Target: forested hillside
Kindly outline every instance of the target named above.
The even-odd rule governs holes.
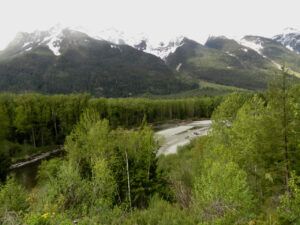
[[[176,49],[174,53],[169,55],[166,59],[166,63],[172,68],[197,80],[204,80],[214,83],[254,90],[265,89],[269,80],[275,76],[275,71],[278,70],[271,61],[261,55],[252,49],[240,44],[234,40],[223,37],[212,37],[207,40],[204,46],[190,39],[184,39],[182,45]]]

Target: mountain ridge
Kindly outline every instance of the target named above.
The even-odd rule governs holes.
[[[63,26],[60,24],[56,24],[55,26],[51,27],[47,30],[37,30],[33,32],[29,33],[25,32],[20,32],[17,34],[15,39],[19,39],[23,36],[33,36],[40,41],[48,35],[49,40],[44,40],[45,43],[51,41],[51,45],[48,47],[53,50],[54,54],[58,55],[59,53],[55,48],[55,42],[59,42],[61,34],[64,30],[68,30],[82,33],[92,38],[99,40],[107,41],[117,45],[128,45],[144,52],[155,55],[163,59],[165,59],[169,54],[174,53],[175,50],[182,45],[183,38],[189,38],[181,35],[168,39],[156,41],[151,40],[148,35],[144,33],[139,33],[135,35],[137,36],[127,34],[123,31],[114,28],[110,28],[102,30],[96,31],[92,31],[83,27],[77,26]],[[300,40],[296,43],[295,42],[295,38],[300,38],[300,31],[293,28],[286,28],[282,33],[266,39],[272,39],[282,44],[287,48],[292,51],[296,52],[300,51],[300,46],[298,50],[296,45],[294,50],[290,45],[292,41],[295,45],[300,44]],[[261,36],[253,35],[245,35],[241,40],[233,39],[246,47],[250,48],[258,52],[261,47],[258,43],[250,43],[245,41],[245,37],[252,36],[266,38]],[[28,43],[24,43],[24,50],[30,51],[30,42],[29,40]],[[210,39],[214,38],[219,37],[230,39],[225,36],[209,36],[206,42]],[[6,49],[12,45],[15,40],[8,44]],[[35,42],[36,40],[31,41],[31,42]],[[1,52],[6,51],[4,50],[0,51]],[[196,42],[201,43],[196,40]]]
[[[0,54],[0,91],[34,91],[46,93],[60,93],[89,92],[96,96],[115,97],[124,97],[142,95],[147,93],[157,95],[168,95],[197,88],[201,83],[206,82],[252,90],[262,90],[282,66],[285,65],[298,77],[300,73],[300,55],[282,43],[280,39],[248,35],[239,40],[230,39],[224,36],[212,36],[203,44],[189,38],[181,36],[164,43],[159,43],[153,48],[154,44],[144,35],[129,40],[124,33],[114,29],[112,36],[100,32],[90,35],[82,30],[55,26],[45,31],[37,31],[30,33],[22,32],[17,34],[15,38]]]
[[[14,45],[10,45],[1,55],[3,57],[0,63],[0,90],[5,91],[34,91],[46,93],[66,93],[89,92],[96,96],[113,97],[124,97],[135,96],[147,93],[158,95],[167,94],[189,89],[196,86],[193,84],[187,84],[180,81],[172,70],[165,65],[164,61],[153,55],[138,50],[130,46],[124,45],[116,45],[107,41],[94,39],[81,32],[64,29],[59,39],[50,33],[38,33],[29,40],[27,35],[23,35],[24,40],[16,39]],[[28,41],[37,40],[37,42],[26,44]],[[30,50],[26,52],[26,49],[29,45]],[[18,47],[21,47],[21,51],[18,51]],[[50,48],[57,47],[56,49]]]

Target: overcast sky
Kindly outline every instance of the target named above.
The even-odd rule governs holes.
[[[53,25],[60,23],[66,26],[80,26],[87,27],[91,29],[100,30],[112,27],[131,33],[146,32],[152,39],[166,39],[175,36],[183,35],[203,42],[210,35],[223,35],[236,38],[240,37],[246,34],[254,34],[266,36],[272,36],[280,32],[287,27],[293,27],[300,30],[300,15],[299,11],[300,1],[296,0],[184,0],[25,0],[0,0],[0,26],[1,30],[0,41],[0,49],[4,47],[14,36],[19,31],[32,31],[38,29],[47,29]]]

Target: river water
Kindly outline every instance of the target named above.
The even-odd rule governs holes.
[[[37,182],[37,176],[38,168],[43,160],[49,160],[56,157],[63,157],[65,153],[61,152],[56,152],[58,153],[53,154],[42,160],[36,161],[32,163],[26,165],[22,167],[16,168],[11,170],[10,174],[15,176],[16,180],[21,184],[27,189],[31,189],[36,186]]]
[[[189,143],[193,139],[207,134],[210,128],[211,124],[211,120],[203,120],[201,121],[197,121],[181,123],[167,129],[164,129],[155,133],[158,138],[162,138],[162,141],[160,149],[158,151],[158,155],[162,154],[166,155],[171,154],[173,154],[177,152],[178,147],[183,146]]]
[[[29,189],[33,188],[36,184],[36,180],[38,168],[39,164],[40,166],[41,161],[37,161],[29,165],[27,165],[23,167],[15,169],[10,173],[13,175],[14,175],[18,182],[22,184],[25,188]]]

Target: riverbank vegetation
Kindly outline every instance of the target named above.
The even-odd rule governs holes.
[[[94,110],[97,114],[99,119],[107,119],[111,127],[115,129],[121,127],[129,129],[140,126],[143,120],[151,124],[165,121],[190,119],[209,118],[216,107],[221,101],[221,97],[209,97],[182,99],[166,99],[162,100],[154,99],[136,99],[132,98],[120,99],[92,98],[91,96],[83,94],[71,95],[56,95],[52,96],[37,94],[0,94],[0,144],[1,148],[0,153],[0,159],[2,167],[7,169],[7,164],[21,159],[25,159],[30,156],[38,153],[45,152],[58,148],[58,145],[63,145],[66,137],[78,122],[82,113],[88,110]],[[0,177],[5,177],[5,171],[0,170]]]
[[[0,187],[0,216],[2,224],[118,224],[163,225],[192,224],[209,225],[248,224],[253,225],[300,224],[300,169],[299,165],[300,155],[300,86],[290,84],[285,71],[282,76],[270,84],[266,93],[250,95],[238,93],[228,95],[212,114],[213,124],[209,135],[192,141],[190,145],[182,147],[177,154],[156,157],[157,145],[151,129],[144,120],[136,129],[116,128],[106,119],[100,118],[97,107],[91,107],[81,114],[79,121],[67,137],[64,145],[67,153],[65,158],[45,161],[40,166],[37,187],[32,190],[25,190],[11,177]]]

